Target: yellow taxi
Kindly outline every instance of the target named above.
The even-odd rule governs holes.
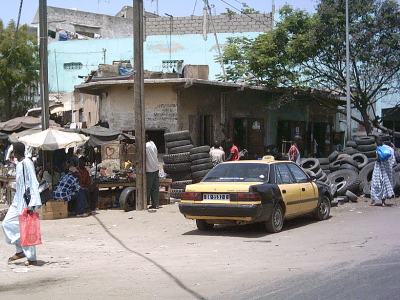
[[[271,157],[267,157],[262,160],[253,160],[222,163],[213,168],[203,179],[200,183],[188,185],[179,204],[179,210],[186,218],[196,220],[197,228],[202,231],[212,230],[215,224],[245,224],[259,222],[263,222],[267,231],[273,233],[281,231],[285,220],[307,214],[313,214],[317,220],[325,220],[330,216],[330,210],[331,196],[328,185],[318,182],[311,178],[295,163],[288,161],[276,161]]]

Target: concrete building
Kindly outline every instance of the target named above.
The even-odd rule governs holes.
[[[163,134],[167,132],[186,129],[190,130],[192,139],[195,145],[212,144],[215,139],[223,140],[229,137],[234,139],[240,148],[248,150],[252,156],[265,154],[267,145],[276,145],[281,152],[282,141],[290,140],[297,134],[304,138],[304,152],[308,154],[313,151],[312,147],[313,138],[317,141],[320,153],[328,153],[333,146],[334,134],[338,127],[335,121],[335,110],[328,110],[319,105],[310,95],[305,93],[297,96],[289,103],[282,100],[283,90],[273,91],[263,88],[206,80],[182,78],[175,79],[145,79],[145,117],[146,129],[156,142],[161,152],[165,149],[164,145]],[[111,128],[126,131],[134,131],[133,80],[108,80],[81,84],[76,86],[76,91],[82,97],[89,95],[98,97],[98,114],[101,121],[107,121]]]

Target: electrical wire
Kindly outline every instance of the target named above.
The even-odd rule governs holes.
[[[240,13],[245,15],[256,22],[260,23],[266,26],[271,26],[271,24],[267,24],[263,21],[258,20],[254,18],[250,15],[248,13],[244,12],[240,9],[239,9],[233,5],[224,0],[220,0],[220,1],[229,6]]]

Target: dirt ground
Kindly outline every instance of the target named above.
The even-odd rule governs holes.
[[[43,243],[38,249],[39,267],[24,267],[23,261],[8,265],[6,260],[15,250],[4,242],[0,242],[0,299],[7,299],[218,299],[273,298],[282,280],[319,272],[335,273],[351,269],[363,262],[386,255],[399,250],[400,199],[393,199],[391,207],[371,207],[362,199],[357,203],[347,203],[331,209],[332,218],[322,222],[315,222],[309,217],[288,221],[282,232],[277,234],[268,234],[258,225],[228,227],[223,225],[208,234],[197,231],[194,222],[183,218],[176,204],[165,206],[156,212],[134,211],[126,213],[120,210],[99,211],[98,215],[85,218],[73,218],[41,222]]]

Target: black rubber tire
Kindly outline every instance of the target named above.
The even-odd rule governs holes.
[[[335,184],[336,186],[336,194],[340,196],[344,196],[347,189],[346,187],[347,183],[346,181],[343,181]]]
[[[340,170],[347,169],[352,170],[358,173],[359,171],[360,170],[356,167],[350,164],[346,163],[344,164],[342,164],[339,169]]]
[[[190,150],[191,155],[192,154],[201,153],[209,153],[210,151],[210,146],[198,146],[200,147],[195,147]]]
[[[371,183],[369,182],[361,182],[360,186],[360,190],[364,196],[365,195],[366,197],[370,197]]]
[[[122,209],[126,212],[130,211],[135,209],[136,205],[136,201],[135,199],[136,195],[135,191],[137,189],[133,187],[127,187],[125,188],[124,188],[120,195],[119,200],[119,204],[121,209]]]
[[[193,145],[191,144],[188,145],[176,147],[169,149],[168,148],[168,153],[171,154],[175,154],[189,152],[193,147]]]
[[[357,149],[351,147],[347,147],[343,149],[343,151],[345,154],[352,155],[359,152]]]
[[[364,183],[367,182],[367,183],[371,181],[372,179],[372,175],[375,163],[376,162],[370,162],[372,163],[368,163],[364,168],[362,168],[359,174],[360,181]]]
[[[375,142],[375,138],[370,136],[365,136],[361,137],[355,138],[355,141],[357,145],[367,145],[374,144]]]
[[[190,172],[183,172],[179,173],[169,174],[169,177],[172,178],[173,181],[177,181],[192,180],[192,177]]]
[[[376,151],[371,151],[367,152],[361,152],[369,158],[376,158]]]
[[[210,231],[214,228],[214,224],[207,223],[205,220],[201,220],[197,219],[196,221],[196,225],[199,231]]]
[[[395,172],[393,175],[394,186],[393,188],[396,195],[399,195],[400,191],[400,172]]]
[[[331,172],[330,170],[324,170],[325,174],[329,175]]]
[[[337,151],[333,151],[328,157],[330,163],[334,162],[337,158],[339,154],[339,152]]]
[[[315,173],[307,169],[303,169],[304,172],[311,178],[316,178],[316,177]]]
[[[283,227],[284,219],[284,215],[282,207],[280,204],[278,204],[274,206],[270,219],[265,222],[265,227],[268,233],[276,233],[281,231]]]
[[[211,163],[203,163],[205,164],[192,165],[191,168],[191,172],[193,173],[199,171],[205,170],[209,170],[213,168],[215,166]]]
[[[333,172],[339,170],[339,169],[341,165],[341,161],[335,161],[331,163],[330,166],[330,171]]]
[[[197,180],[201,179],[200,180],[211,170],[200,170],[202,171],[193,172],[192,174],[192,178],[196,180]]]
[[[327,158],[317,158],[319,162],[321,167],[323,166],[321,165],[329,165],[329,159]]]
[[[191,141],[189,140],[180,140],[176,141],[168,142],[166,144],[166,148],[169,149],[182,146],[189,145],[191,144]]]
[[[356,161],[353,160],[351,156],[349,157],[347,157],[339,159],[336,161],[340,161],[341,165],[345,164],[349,164],[357,168],[358,165]]]
[[[185,189],[187,185],[189,185],[193,183],[192,180],[184,180],[182,181],[176,181],[171,183],[171,189],[183,189],[183,190]]]
[[[354,171],[345,169],[343,170],[339,170],[332,173],[328,175],[328,179],[333,183],[335,184],[344,181],[346,181],[346,185],[345,190],[349,190],[357,194],[359,190],[360,181],[358,173]]]
[[[400,172],[400,164],[398,164],[394,166],[393,169],[394,172]]]
[[[327,179],[327,174],[324,172],[322,172],[322,174],[320,178],[319,177],[318,181],[321,181],[325,183]]]
[[[175,199],[180,199],[182,198],[182,194],[184,191],[184,189],[175,189],[171,188],[170,196]]]
[[[329,170],[330,164],[329,163],[327,164],[320,164],[320,168],[323,170]]]
[[[204,158],[192,161],[191,164],[192,162],[192,166],[206,163],[212,163],[212,161],[211,157],[207,157],[209,158]]]
[[[372,144],[368,145],[361,145],[357,146],[357,150],[360,152],[364,152],[375,151],[377,147],[377,145],[375,144]]]
[[[168,174],[179,173],[188,171],[187,172],[191,171],[190,170],[191,164],[190,162],[186,162],[184,163],[168,164],[164,164],[164,172]]]
[[[209,153],[197,153],[195,154],[191,154],[190,157],[191,161],[193,161],[206,158],[210,158],[210,157]]]
[[[177,163],[190,162],[190,152],[182,152],[184,153],[172,154],[168,154],[163,156],[163,160],[165,164],[172,164]]]
[[[339,154],[336,160],[342,160],[347,158],[351,158],[351,155],[344,153],[340,153],[342,154]]]
[[[363,154],[361,153],[357,153],[353,155],[352,154],[352,158],[357,164],[358,169],[360,170],[368,164],[368,158]]]
[[[357,147],[357,143],[355,141],[351,140],[346,142],[346,147],[350,147],[355,148]]]
[[[321,221],[328,219],[330,215],[330,210],[331,206],[330,203],[330,199],[325,195],[321,195],[319,200],[318,205],[314,213],[314,216],[316,220]]]
[[[179,131],[167,133],[164,134],[164,138],[165,142],[169,142],[181,140],[190,140],[190,134],[188,130],[183,130],[185,131]]]
[[[322,169],[319,168],[317,171],[318,172],[315,172],[316,179],[320,180],[321,176],[322,178],[323,173]]]
[[[345,196],[347,196],[349,200],[349,201],[353,202],[357,202],[358,196],[353,193],[352,192],[348,190],[347,192],[346,190]]]
[[[320,169],[320,165],[318,159],[314,158],[307,158],[303,160],[302,160],[300,165],[303,169],[307,169],[314,172],[315,174]]]

